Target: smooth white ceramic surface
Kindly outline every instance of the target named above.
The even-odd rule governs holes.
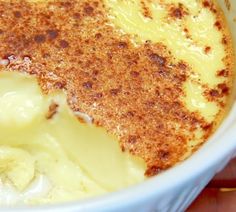
[[[38,207],[28,208],[24,207],[20,208],[0,208],[1,211],[25,211],[29,209],[31,211],[69,212],[74,211],[82,212],[91,211],[109,211],[119,212],[117,211],[128,212],[151,212],[155,211],[168,212],[184,211],[191,203],[205,186],[212,178],[216,173],[223,169],[230,159],[234,156],[236,156],[236,104],[234,104],[230,113],[220,128],[216,133],[203,147],[187,160],[179,165],[138,185],[116,192],[92,199],[59,205]],[[236,15],[236,0],[231,0],[231,10],[227,11],[224,0],[219,0],[219,2],[226,15],[232,31],[235,43],[236,45],[236,24],[233,20]]]

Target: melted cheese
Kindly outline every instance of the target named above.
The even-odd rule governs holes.
[[[185,84],[185,90],[186,96],[183,97],[183,100],[190,111],[197,111],[208,121],[213,121],[215,117],[219,112],[219,108],[216,103],[207,101],[203,94],[204,90],[202,85],[206,84],[212,88],[223,80],[216,76],[216,71],[224,69],[225,66],[222,60],[226,55],[224,47],[221,42],[222,38],[222,33],[218,31],[214,24],[216,19],[213,13],[202,7],[201,3],[194,0],[181,0],[149,1],[143,1],[150,12],[152,18],[146,17],[143,15],[141,1],[129,0],[131,1],[115,0],[106,0],[106,5],[110,12],[110,19],[114,25],[119,27],[125,33],[133,34],[133,39],[136,44],[150,40],[154,42],[161,42],[165,44],[177,60],[182,60],[187,62],[193,70],[193,72],[190,78]],[[185,16],[181,19],[170,19],[168,7],[169,8],[170,4],[174,5],[178,5],[178,3],[182,3],[190,15]],[[211,51],[206,55],[204,51],[207,46],[211,46]],[[185,28],[188,29],[188,36],[186,36]]]
[[[79,122],[67,105],[66,98],[64,93],[56,93],[46,96],[43,95],[35,79],[27,75],[10,72],[2,72],[0,75],[0,166],[0,174],[2,182],[5,186],[4,194],[9,196],[8,201],[4,204],[19,203],[26,202],[31,204],[72,200],[105,193],[106,192],[116,190],[144,180],[144,175],[145,167],[144,162],[121,151],[117,140],[111,136],[103,129]],[[49,186],[37,186],[37,192],[30,189],[35,182],[42,174],[47,179],[46,184]],[[46,116],[49,107],[52,102],[59,105],[57,113],[51,119],[47,119]],[[20,197],[15,194],[20,193]],[[15,190],[10,185],[14,186]]]

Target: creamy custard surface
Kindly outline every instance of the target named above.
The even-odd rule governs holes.
[[[227,111],[233,80],[233,54],[231,37],[222,13],[215,1],[199,0],[146,0],[62,1],[6,1],[0,2],[0,43],[1,70],[0,75],[0,166],[1,186],[8,197],[8,203],[0,194],[0,204],[37,204],[69,201],[101,194],[123,188],[142,181],[147,177],[160,173],[187,158],[205,142],[217,127]]]
[[[94,127],[90,124],[82,123],[76,118],[66,103],[66,96],[61,92],[56,92],[46,96],[43,95],[34,77],[29,76],[25,74],[16,73],[2,72],[0,75],[0,106],[1,110],[0,131],[0,172],[2,189],[5,194],[1,198],[0,203],[5,204],[19,204],[26,203],[30,204],[68,201],[100,194],[126,187],[133,184],[144,180],[144,175],[145,165],[143,161],[128,154],[121,151],[119,147],[118,142],[113,136],[107,134],[104,129]],[[34,194],[31,187],[35,187],[31,184],[37,184],[35,195],[30,196],[30,192]],[[23,192],[22,196],[17,198],[17,193],[14,189],[19,193]],[[41,179],[41,186],[36,183]],[[79,119],[84,119],[81,114]]]

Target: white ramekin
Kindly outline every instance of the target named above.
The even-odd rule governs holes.
[[[28,208],[27,207],[6,209],[1,207],[1,211],[24,211],[28,210],[33,211],[67,212],[76,211],[80,212],[95,211],[108,211],[137,212],[156,211],[167,212],[184,211],[196,197],[217,172],[221,171],[232,157],[236,156],[236,104],[234,103],[230,112],[230,113],[221,126],[217,131],[205,145],[191,157],[177,166],[138,185],[116,192],[107,194],[103,196],[71,203],[60,204],[51,206],[43,206]],[[236,21],[234,20],[236,15],[236,0],[219,0],[220,5],[224,11],[231,28],[233,34],[235,45],[236,43]],[[229,11],[225,2],[230,2],[231,6]]]

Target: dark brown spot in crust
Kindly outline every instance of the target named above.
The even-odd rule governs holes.
[[[20,18],[22,16],[20,12],[18,11],[14,11],[13,13],[16,18]]]
[[[184,32],[187,33],[190,31],[186,28],[184,28]]]
[[[46,35],[40,34],[36,35],[35,34],[34,40],[35,42],[41,44],[39,43],[44,43],[46,39],[45,36]]]
[[[60,47],[62,48],[66,48],[70,45],[69,44],[66,40],[61,40],[60,43]]]
[[[128,143],[131,144],[135,144],[137,141],[137,136],[131,135],[130,135],[128,139]]]
[[[148,6],[147,6],[145,1],[142,0],[140,1],[142,9],[142,13],[144,17],[152,19],[152,15],[151,11]]]
[[[218,12],[217,11],[215,6],[212,1],[208,0],[204,0],[206,1],[203,1],[202,5],[203,3],[203,7],[207,8],[214,13]]]
[[[211,47],[210,46],[206,46],[204,50],[205,54],[206,54],[210,53],[211,49]]]
[[[219,31],[222,29],[221,23],[218,21],[217,20],[214,24],[215,28],[216,26]]]
[[[102,98],[103,96],[103,95],[100,91],[98,94],[97,92],[94,96],[94,100],[95,98],[96,100]]]
[[[125,114],[130,117],[134,117],[135,113],[136,112],[130,111],[129,111]]]
[[[224,95],[228,95],[229,93],[229,88],[226,83],[221,83],[216,86],[222,91],[220,92]]]
[[[90,81],[86,81],[88,82],[85,82],[82,84],[85,89],[92,89],[93,83]]]
[[[210,124],[203,125],[202,128],[204,131],[211,131],[213,127],[213,123],[208,123]]]
[[[173,6],[170,8],[170,12],[169,12],[171,17],[177,19],[181,19],[186,15],[188,15],[187,9],[183,7],[185,6],[184,5],[180,3],[179,2],[178,6]]]
[[[80,19],[81,17],[80,13],[77,12],[73,14],[73,17],[76,19]]]
[[[185,63],[181,62],[180,63],[179,61],[178,66],[181,70],[186,70],[187,66]]]
[[[56,90],[57,89],[61,89],[65,88],[66,84],[66,82],[60,81],[58,82],[56,82],[54,86]]]
[[[149,176],[153,176],[160,173],[162,170],[160,167],[156,166],[154,166],[150,167],[147,171],[146,169],[145,175]]]
[[[120,91],[120,89],[111,89],[110,92],[111,95],[116,96]]]
[[[176,18],[182,18],[183,16],[182,12],[180,8],[176,8],[175,10],[174,8],[172,15]]]
[[[213,97],[219,97],[220,95],[218,90],[214,89],[210,90],[209,94]]]
[[[206,7],[210,7],[212,5],[208,2],[210,1],[203,1],[203,6]]]
[[[92,14],[94,10],[94,8],[87,4],[84,6],[84,13],[89,16],[92,15]]]
[[[227,43],[227,39],[228,38],[224,37],[222,39],[222,44],[227,45],[228,41]]]
[[[121,49],[129,47],[128,46],[126,42],[122,42],[122,41],[118,43],[118,47]]]
[[[46,31],[47,34],[49,39],[52,39],[50,40],[57,38],[58,34],[58,32],[59,31],[50,29]]]
[[[96,39],[98,39],[102,37],[102,34],[100,33],[96,33],[95,36]]]
[[[229,71],[225,69],[221,69],[223,70],[218,71],[217,76],[224,77],[228,77],[229,75]]]
[[[160,150],[159,155],[159,156],[163,161],[167,160],[170,154],[169,152],[164,150]]]
[[[159,54],[153,53],[149,55],[150,60],[160,66],[164,66],[166,63],[166,58],[163,57],[158,55]]]
[[[138,77],[140,75],[139,72],[135,71],[131,71],[130,73],[132,77]]]

